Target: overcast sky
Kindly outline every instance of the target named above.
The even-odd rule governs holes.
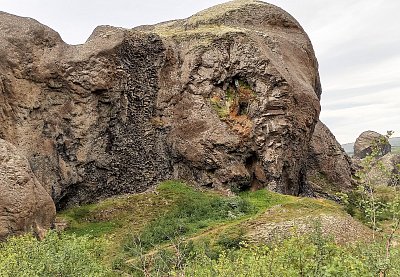
[[[270,0],[267,2],[280,6],[294,16],[310,36],[319,62],[323,90],[321,119],[331,130],[341,143],[354,141],[361,132],[369,129],[384,133],[388,130],[395,130],[395,137],[400,135],[400,0]],[[94,28],[99,25],[109,25],[130,28],[140,25],[155,23],[168,20],[188,17],[198,11],[225,1],[215,0],[115,0],[111,1],[103,0],[90,1],[80,0],[57,1],[53,0],[0,0],[0,10],[22,16],[32,17],[56,30],[68,44],[82,44],[89,36]]]

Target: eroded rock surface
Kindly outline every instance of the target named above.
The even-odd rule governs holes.
[[[321,92],[317,63],[310,40],[296,20],[280,8],[257,1],[235,1],[206,10],[187,19],[127,30],[106,26],[97,27],[85,44],[74,46],[65,44],[56,32],[31,19],[0,13],[0,137],[13,142],[28,159],[34,173],[60,208],[76,203],[82,203],[117,194],[143,191],[165,179],[178,178],[200,185],[223,189],[236,189],[266,187],[275,191],[295,195],[302,193],[306,185],[306,164],[311,136],[320,111],[319,99]]]
[[[35,177],[28,162],[12,144],[0,139],[0,232],[0,241],[12,234],[19,234],[27,232],[34,232],[37,236],[42,237],[45,231],[50,228],[55,218],[55,206],[50,196],[41,185]]]
[[[365,131],[357,138],[354,147],[354,158],[358,159],[362,159],[371,154],[374,148],[377,147],[378,152],[376,157],[381,157],[391,152],[391,146],[387,138],[379,133],[372,131]]]
[[[316,125],[315,128],[310,145],[309,156],[307,162],[307,179],[311,190],[317,194],[323,195],[327,194],[333,196],[336,192],[349,190],[354,188],[354,182],[351,176],[355,174],[355,169],[349,156],[345,152],[334,136],[330,131],[320,120]]]

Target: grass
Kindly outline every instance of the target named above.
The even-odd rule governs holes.
[[[30,235],[9,238],[6,242],[0,243],[0,276],[5,277],[18,276],[41,277],[64,276],[102,276],[106,277],[115,276],[108,266],[103,263],[104,250],[106,246],[106,241],[99,239],[90,239],[86,236],[79,236],[60,234],[50,231],[43,240],[38,240]]]
[[[65,232],[80,235],[84,235],[88,234],[94,237],[99,237],[105,235],[111,235],[129,227],[133,229],[140,229],[146,224],[154,218],[158,216],[160,210],[164,210],[168,208],[170,204],[168,196],[163,197],[159,197],[155,194],[139,194],[125,197],[110,199],[99,203],[71,208],[71,209],[61,212],[58,216],[68,222],[69,227]]]
[[[200,12],[190,17],[187,21],[189,25],[196,25],[203,24],[213,19],[217,18],[221,18],[226,14],[234,10],[236,10],[240,8],[245,5],[251,4],[256,5],[262,5],[262,3],[257,1],[232,1],[234,2],[230,2],[218,5],[215,6]]]
[[[150,222],[145,227],[139,234],[142,247],[147,250],[162,243],[170,241],[179,236],[185,235],[186,236],[194,234],[201,230],[220,223],[232,220],[253,212],[253,207],[246,201],[239,197],[225,197],[212,193],[203,192],[197,191],[181,183],[168,182],[161,185],[158,190],[162,193],[169,193],[173,192],[175,196],[174,205],[171,209],[160,217]]]
[[[156,191],[152,192],[109,199],[98,203],[71,208],[60,213],[58,217],[67,222],[69,227],[64,231],[68,234],[74,234],[78,236],[88,235],[95,238],[105,238],[114,241],[109,251],[109,256],[113,256],[122,251],[131,247],[132,237],[141,236],[146,251],[160,244],[167,243],[179,235],[191,236],[214,226],[237,220],[255,212],[255,208],[245,200],[239,197],[230,197],[222,196],[212,192],[202,192],[177,181],[168,181],[159,185]]]
[[[212,42],[212,36],[222,36],[229,33],[244,33],[245,29],[239,28],[226,26],[220,25],[222,26],[211,26],[199,27],[195,29],[187,30],[181,26],[177,27],[170,24],[164,25],[156,25],[153,31],[160,36],[166,38],[171,37],[181,39],[187,38],[186,39],[195,37],[205,40],[205,46]]]
[[[282,221],[297,217],[302,213],[309,214],[330,213],[342,213],[343,209],[334,202],[323,199],[301,198],[272,192],[265,189],[254,191],[241,192],[238,196],[232,197],[222,196],[213,192],[199,191],[178,181],[168,181],[159,185],[156,192],[152,192],[109,199],[95,204],[76,207],[61,212],[58,216],[69,223],[66,233],[78,235],[89,235],[93,237],[104,237],[112,238],[116,236],[131,234],[143,235],[148,240],[146,248],[165,242],[178,235],[190,236],[222,224],[234,223],[257,218],[270,208],[277,207],[286,211],[267,220],[274,221]],[[123,243],[123,239],[119,243]]]
[[[305,215],[336,214],[344,213],[342,208],[333,201],[307,198],[300,198],[271,192],[265,189],[254,191],[241,192],[236,196],[224,196],[214,192],[197,190],[179,181],[167,181],[159,185],[155,191],[146,193],[113,198],[94,204],[71,208],[57,215],[69,223],[69,227],[64,232],[70,235],[83,236],[87,235],[96,239],[104,239],[110,242],[105,251],[105,263],[129,274],[136,272],[134,268],[141,262],[138,257],[144,255],[148,257],[167,255],[174,256],[176,242],[183,239],[191,248],[198,249],[208,248],[209,256],[216,258],[225,251],[240,248],[240,243],[247,240],[247,234],[252,231],[252,227],[265,223],[277,224],[299,218]],[[156,259],[149,258],[153,263]]]
[[[229,85],[224,94],[225,95],[215,95],[211,97],[210,101],[213,108],[217,113],[221,120],[224,120],[233,123],[242,123],[239,118],[248,120],[248,108],[251,102],[256,99],[256,93],[252,90],[250,85],[245,81],[237,79],[230,83]]]

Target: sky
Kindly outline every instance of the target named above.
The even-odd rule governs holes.
[[[266,2],[279,6],[288,12],[298,20],[310,37],[318,60],[323,92],[321,101],[322,109],[320,118],[330,129],[340,143],[353,142],[362,131],[373,130],[384,134],[389,130],[395,131],[394,136],[400,136],[400,22],[399,18],[400,0],[270,0]],[[0,0],[0,10],[22,16],[31,17],[59,32],[64,41],[70,44],[83,44],[97,25],[110,25],[119,27],[132,28],[140,25],[151,24],[174,19],[185,18],[208,7],[225,2],[218,0],[115,0],[111,1],[103,0],[90,1],[80,0],[57,1],[53,0]]]

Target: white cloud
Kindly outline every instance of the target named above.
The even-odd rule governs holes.
[[[346,98],[336,99],[327,104],[325,109],[321,114],[321,120],[325,122],[331,127],[331,131],[335,134],[337,139],[342,143],[354,141],[357,136],[362,132],[366,130],[373,130],[384,134],[389,130],[395,131],[395,136],[400,136],[400,97],[394,97],[400,94],[399,87],[395,87],[384,90],[366,94],[352,94],[351,91],[346,91],[353,96]],[[356,90],[362,92],[362,87]]]

